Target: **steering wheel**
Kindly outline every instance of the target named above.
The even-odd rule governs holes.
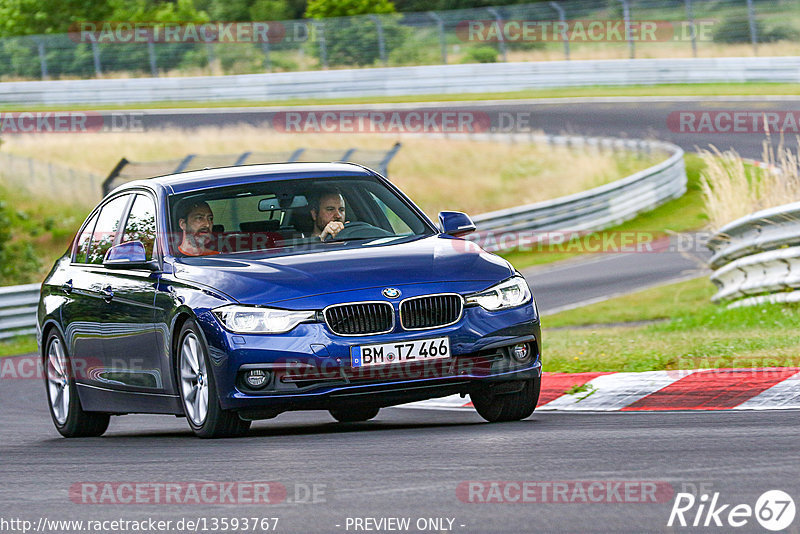
[[[343,240],[365,238],[376,238],[393,236],[393,233],[378,227],[372,225],[363,221],[354,221],[345,223],[343,229],[336,235],[334,239],[339,240]],[[326,236],[326,241],[330,239],[330,235]]]

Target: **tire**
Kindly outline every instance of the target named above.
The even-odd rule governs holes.
[[[362,422],[367,421],[376,417],[380,409],[379,407],[359,406],[357,407],[347,407],[331,408],[329,411],[333,418],[340,422]]]
[[[533,379],[517,382],[522,387],[518,391],[510,393],[502,393],[491,387],[482,387],[471,392],[470,397],[474,407],[480,416],[489,422],[517,421],[529,417],[534,411],[538,402],[541,384],[541,377]]]
[[[83,410],[78,395],[76,383],[70,358],[68,354],[66,344],[58,331],[54,328],[50,332],[46,339],[43,363],[45,387],[51,416],[54,424],[61,435],[68,438],[79,437],[99,437],[107,430],[110,420],[110,415],[106,413],[94,412],[87,412]]]
[[[176,349],[176,376],[183,409],[190,426],[195,435],[202,438],[217,438],[242,436],[248,432],[251,422],[242,420],[236,412],[222,409],[205,342],[195,322],[189,318],[183,326],[180,332]]]

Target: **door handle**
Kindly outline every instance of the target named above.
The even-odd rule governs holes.
[[[111,286],[107,286],[103,289],[102,294],[103,294],[103,298],[108,304],[112,301],[114,297],[114,293]]]
[[[61,285],[61,290],[65,293],[70,295],[73,289],[73,283],[71,279]]]

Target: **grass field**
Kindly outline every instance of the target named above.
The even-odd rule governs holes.
[[[679,198],[668,202],[650,212],[644,213],[631,220],[603,231],[591,234],[585,239],[590,240],[594,237],[606,234],[635,232],[644,240],[654,240],[675,233],[699,230],[708,224],[700,183],[700,174],[705,165],[701,158],[694,154],[686,154],[685,159],[688,181],[686,194]],[[500,254],[509,261],[518,269],[569,259],[586,253],[574,246],[579,240],[562,244],[552,245],[544,245],[533,250],[511,250]]]
[[[599,371],[640,371],[708,368],[800,366],[800,334],[796,327],[800,314],[800,307],[793,305],[768,305],[730,310],[709,301],[716,290],[706,277],[651,289],[577,309],[543,317],[543,361],[545,371],[572,372]],[[623,324],[632,321],[654,321],[650,324]]]
[[[308,105],[407,103],[528,99],[616,97],[666,97],[673,96],[692,97],[715,96],[739,96],[800,95],[800,84],[779,83],[699,83],[695,84],[667,84],[640,86],[598,86],[554,88],[507,92],[415,95],[388,97],[383,96],[350,98],[306,98],[283,100],[242,101],[236,100],[214,101],[167,101],[125,104],[111,104],[61,105],[53,106],[22,104],[0,104],[0,111],[91,110],[197,108],[260,107],[280,107]]]
[[[54,162],[104,175],[124,156],[131,161],[153,161],[184,158],[186,154],[238,154],[244,151],[293,151],[299,147],[337,149],[343,153],[354,145],[361,149],[388,150],[396,140],[404,144],[389,166],[390,178],[434,218],[441,209],[457,209],[474,214],[557,197],[585,190],[623,177],[661,161],[664,155],[637,155],[626,152],[615,153],[532,144],[513,144],[478,141],[422,138],[413,136],[369,134],[350,135],[277,133],[250,126],[219,128],[210,127],[193,130],[156,130],[145,133],[100,133],[75,136],[35,135],[8,137],[3,149],[16,154]],[[458,206],[454,205],[453,191],[459,191]],[[65,182],[62,187],[69,188],[73,185]]]

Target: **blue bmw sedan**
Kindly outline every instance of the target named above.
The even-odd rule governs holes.
[[[38,335],[50,411],[57,430],[66,437],[103,435],[112,416],[133,413],[170,414],[186,418],[196,436],[211,438],[246,434],[252,420],[267,419],[289,410],[326,410],[340,422],[367,421],[383,407],[456,394],[469,395],[477,413],[490,422],[527,418],[537,406],[541,377],[539,316],[527,281],[507,262],[462,237],[476,229],[469,217],[461,212],[440,212],[437,226],[394,185],[367,167],[342,163],[293,163],[233,167],[184,173],[128,183],[111,192],[85,220],[69,250],[57,261],[42,286],[38,312]]]

